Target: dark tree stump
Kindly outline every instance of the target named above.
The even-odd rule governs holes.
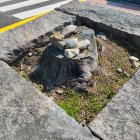
[[[59,85],[68,83],[76,79],[80,78],[87,79],[91,78],[92,74],[90,73],[93,71],[97,68],[98,64],[98,55],[97,48],[96,44],[94,31],[85,27],[78,27],[76,36],[79,40],[88,39],[91,43],[86,50],[81,50],[79,54],[75,57],[71,59],[66,58],[64,55],[64,51],[62,51],[57,48],[51,44],[52,45],[47,46],[47,47],[39,61],[34,67],[32,70],[31,75],[31,79],[36,82],[41,84],[46,88],[44,89],[49,90],[56,86],[60,86]]]

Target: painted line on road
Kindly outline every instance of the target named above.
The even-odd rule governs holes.
[[[2,28],[0,28],[0,33],[7,31],[11,29],[13,29],[17,27],[27,23],[40,17],[44,15],[49,13],[50,12],[54,10],[54,8],[52,9],[50,9],[40,14],[35,15],[31,17],[20,21],[15,23]],[[88,0],[79,0],[79,2],[85,2]],[[12,1],[10,0],[5,0],[8,1]],[[71,1],[73,0],[69,0],[67,1]]]
[[[0,3],[5,3],[3,2],[12,1],[10,0],[1,0]]]
[[[86,2],[88,0],[79,0],[79,2]]]
[[[43,2],[50,1],[48,0],[28,0],[30,1],[26,1],[14,4],[1,7],[0,6],[0,11],[3,12],[9,11],[15,9],[24,7],[36,4]]]
[[[7,31],[11,29],[13,29],[24,24],[36,19],[44,15],[49,13],[50,11],[51,13],[51,10],[44,13],[40,14],[37,15],[26,19],[18,22],[10,25],[2,28],[0,29],[0,33]]]
[[[31,10],[30,10],[16,14],[12,15],[13,16],[17,18],[22,19],[28,18],[37,14],[40,12],[43,12],[41,13],[52,10],[62,5],[72,1],[73,0],[67,0],[65,1],[59,2],[55,4],[50,5],[35,9]]]

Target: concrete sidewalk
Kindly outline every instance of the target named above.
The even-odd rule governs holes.
[[[118,10],[124,12],[137,15],[140,15],[140,6],[138,5],[129,4],[125,3],[121,3],[113,2],[106,0],[88,0],[90,3],[99,5],[107,7]]]

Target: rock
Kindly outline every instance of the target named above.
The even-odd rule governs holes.
[[[130,61],[135,62],[140,60],[138,58],[134,56],[130,56]]]
[[[67,26],[62,30],[62,34],[66,37],[70,36],[70,35],[76,31],[77,26],[73,25],[69,25]]]
[[[53,11],[46,15],[44,15],[31,22],[29,22],[26,24],[19,26],[18,27],[11,30],[5,31],[7,32],[0,33],[0,49],[1,47],[0,56],[0,60],[4,60],[5,62],[10,63],[15,61],[20,57],[26,52],[28,52],[29,49],[37,47],[46,41],[45,37],[44,39],[40,38],[41,35],[45,35],[46,37],[46,33],[52,31],[58,27],[69,24],[72,24],[75,20],[76,19],[75,16],[70,15],[57,11]]]
[[[78,48],[78,39],[76,38],[72,38],[70,39],[66,39],[65,42],[67,46],[67,47],[71,49],[72,48]]]
[[[121,68],[117,68],[116,72],[117,71],[119,73],[123,73],[123,70]]]
[[[78,20],[82,22],[82,25],[86,25],[87,27],[92,28],[109,33],[118,37],[120,37],[127,40],[132,42],[133,43],[138,47],[139,47],[140,41],[140,16],[134,15],[135,14],[130,14],[120,11],[113,9],[109,7],[98,5],[94,5],[88,2],[80,3],[76,1],[72,1],[71,3],[64,5],[58,8],[57,7],[57,11],[64,11],[62,12],[67,13],[70,15],[76,15],[77,18],[78,16]]]
[[[85,40],[79,41],[78,43],[78,47],[79,49],[83,49],[87,48],[88,45],[90,45],[90,41],[87,39]]]
[[[75,49],[65,49],[64,53],[65,57],[70,58],[72,58],[79,54],[79,49],[77,48]]]
[[[30,53],[28,53],[28,56],[31,57],[33,55],[30,51]]]
[[[89,127],[99,135],[105,140],[139,140],[140,136],[140,90],[140,69],[138,69],[138,70],[132,78],[124,85],[122,89],[120,89],[116,95],[113,98],[107,105],[100,114],[98,114],[96,118],[89,124]]]
[[[140,65],[140,63],[138,62],[133,62],[133,66],[134,68],[138,68]]]
[[[42,93],[33,86],[31,82],[29,82],[17,75],[17,73],[5,63],[1,61],[0,62],[0,100],[1,98],[0,105],[0,139],[3,140],[59,140],[65,140],[69,139],[74,140],[98,140],[91,132],[87,127],[83,127],[79,124],[71,117],[66,114],[66,112],[59,107],[48,97],[44,94]]]
[[[101,49],[101,53],[103,54],[106,50],[106,46],[103,46],[102,44]]]
[[[57,41],[59,42],[54,42],[53,45],[54,46],[61,50],[64,50],[66,47],[66,42],[64,41]]]
[[[125,71],[123,71],[123,74],[127,77],[129,78],[130,76],[130,74]]]
[[[82,34],[82,39],[89,39],[90,40],[95,38],[95,34],[94,30],[90,29],[86,29],[88,30],[83,30],[81,34]]]
[[[59,32],[55,32],[54,34],[50,36],[50,41],[53,43],[60,41],[62,41],[64,39],[64,35]]]
[[[63,89],[57,88],[55,89],[56,93],[61,94],[65,93],[64,92]]]
[[[106,34],[103,32],[99,32],[99,35],[98,33],[97,37],[102,39],[104,40],[108,39],[106,37]]]

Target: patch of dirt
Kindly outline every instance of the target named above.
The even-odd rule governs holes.
[[[110,39],[104,40],[97,38],[97,42],[99,54],[99,69],[93,73],[92,79],[93,83],[92,82],[88,84],[87,85],[88,91],[90,92],[86,93],[78,93],[71,89],[70,89],[68,85],[64,85],[58,88],[62,89],[61,90],[61,93],[56,92],[55,88],[52,91],[48,92],[44,91],[43,87],[44,86],[33,83],[35,86],[45,94],[50,97],[62,108],[71,116],[75,118],[79,123],[88,123],[93,120],[94,117],[101,111],[117,92],[131,77],[134,73],[135,71],[136,70],[132,68],[132,65],[129,59],[131,55],[137,56],[140,51],[138,50],[134,50],[134,46],[130,43],[119,39],[120,40],[113,40],[110,36]],[[12,66],[19,74],[28,80],[29,80],[29,74],[31,70],[31,67],[35,65],[37,61],[40,57],[45,47],[41,47],[43,48],[37,48],[33,50],[29,50],[31,51],[19,62]],[[116,69],[120,68],[124,71],[129,74],[129,76],[122,73],[118,73]]]

